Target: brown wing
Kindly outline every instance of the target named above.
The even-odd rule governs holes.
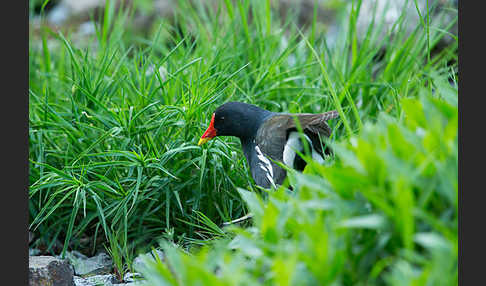
[[[299,121],[302,130],[309,136],[312,141],[314,146],[319,146],[320,150],[319,136],[324,137],[329,137],[331,133],[331,130],[326,121],[340,116],[337,111],[330,111],[322,114],[278,114],[268,119],[258,130],[256,138],[256,142],[263,154],[274,160],[282,161],[284,148],[287,141],[288,134],[292,131],[297,129],[294,119],[295,116]],[[274,170],[275,183],[280,184],[285,177],[285,171],[272,162],[275,172]]]
[[[318,153],[322,156],[324,152],[329,153],[329,150],[323,150],[321,144],[320,138],[326,137],[330,136],[332,131],[326,121],[335,118],[339,116],[338,112],[333,110],[322,114],[303,114],[302,116],[298,116],[298,118],[304,133],[311,139],[313,145]],[[287,132],[298,129],[294,127]]]
[[[330,136],[332,130],[331,130],[326,121],[338,117],[339,115],[338,111],[333,110],[322,114],[304,114],[298,117],[300,123],[304,132],[308,131],[317,135],[328,137]]]

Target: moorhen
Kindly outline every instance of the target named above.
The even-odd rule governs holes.
[[[197,145],[201,145],[217,136],[235,136],[240,139],[243,151],[249,165],[252,176],[256,184],[267,189],[282,184],[286,176],[286,171],[271,160],[279,161],[288,166],[297,170],[302,171],[307,163],[294,151],[305,152],[301,134],[298,133],[294,118],[297,118],[303,131],[303,137],[308,141],[313,160],[323,163],[325,154],[329,154],[329,149],[322,145],[319,137],[329,137],[332,131],[325,121],[338,117],[338,112],[334,110],[319,114],[301,113],[296,114],[271,112],[250,104],[239,102],[227,102],[216,109],[212,116],[209,126],[200,139]]]

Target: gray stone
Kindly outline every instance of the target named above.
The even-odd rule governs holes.
[[[35,248],[29,248],[29,256],[36,256],[40,254],[42,252],[39,249]]]
[[[393,26],[399,19],[405,8],[404,20],[404,27],[407,34],[411,34],[416,27],[421,25],[421,21],[414,1],[400,0],[388,1],[390,0],[378,0],[374,1],[363,1],[361,6],[359,15],[357,21],[357,33],[358,37],[365,37],[367,29],[373,18],[373,12],[376,8],[376,19],[377,23],[383,16],[383,23],[385,27],[379,37],[381,39],[386,36],[387,32],[391,30]],[[450,0],[442,0],[438,2],[439,5],[435,12],[430,15],[431,26],[444,27],[446,23],[451,22],[456,15],[457,17],[457,11],[453,11],[451,8],[457,9],[457,3]],[[427,0],[418,0],[417,5],[423,17],[425,17],[427,5]],[[457,21],[455,25],[450,31],[457,36]]]
[[[69,17],[71,13],[68,6],[61,3],[62,4],[57,5],[47,14],[47,18],[49,22],[53,24],[60,25],[64,23]]]
[[[133,273],[129,272],[124,275],[124,281],[128,283],[137,281],[138,280],[142,277],[140,273]]]
[[[111,274],[103,275],[97,275],[85,277],[74,276],[74,280],[75,286],[96,286],[100,285],[111,286],[132,286],[139,285],[139,283],[135,283],[134,277],[138,277],[141,275],[137,273],[127,273],[125,276],[125,283],[118,283],[116,279],[115,275]]]
[[[97,275],[86,277],[84,277],[74,276],[74,281],[76,286],[86,286],[105,285],[120,285],[115,283],[117,283],[117,280],[114,274],[107,274],[105,275]]]
[[[65,23],[71,17],[80,15],[87,14],[91,11],[96,8],[103,7],[106,1],[102,0],[86,0],[82,1],[76,0],[63,0],[57,5],[47,14],[47,18],[50,23],[57,25],[61,25]]]
[[[95,34],[96,30],[95,22],[91,21],[87,21],[79,25],[78,32],[79,36],[86,36]]]
[[[29,285],[32,286],[74,286],[73,273],[72,268],[66,260],[62,260],[51,256],[29,256]]]
[[[112,269],[112,260],[107,254],[102,252],[94,256],[89,258],[76,250],[71,252],[67,252],[66,257],[73,266],[75,274],[79,276],[100,275],[105,274],[109,274]]]
[[[67,251],[66,253],[66,257],[70,262],[73,259],[88,259],[88,257],[80,252],[75,250],[73,251]],[[59,256],[60,258],[60,255]]]
[[[315,4],[316,4],[314,0],[281,0],[279,1],[272,1],[272,5],[278,12],[281,18],[285,20],[289,14],[296,13],[297,19],[296,23],[300,29],[307,27],[312,24],[313,17]],[[321,23],[327,26],[331,24],[335,21],[337,9],[335,7],[338,3],[338,7],[342,1],[317,1],[316,19],[318,23]],[[333,2],[333,4],[329,3]]]
[[[133,268],[138,271],[145,267],[145,259],[147,259],[155,261],[155,256],[153,255],[158,255],[159,259],[162,260],[164,259],[164,253],[160,250],[154,250],[156,251],[152,251],[145,254],[141,254],[136,257],[133,261]]]

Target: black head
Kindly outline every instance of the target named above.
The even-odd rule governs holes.
[[[272,112],[260,108],[254,105],[240,102],[228,102],[217,108],[213,114],[210,125],[199,141],[199,145],[200,145],[208,141],[215,136],[235,136],[241,138],[241,139],[250,138],[256,135],[256,132],[261,124]]]

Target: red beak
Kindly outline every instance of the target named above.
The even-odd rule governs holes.
[[[198,145],[201,145],[207,142],[216,136],[216,130],[214,127],[214,118],[215,116],[213,112],[209,127],[207,129],[201,137],[198,143]]]

